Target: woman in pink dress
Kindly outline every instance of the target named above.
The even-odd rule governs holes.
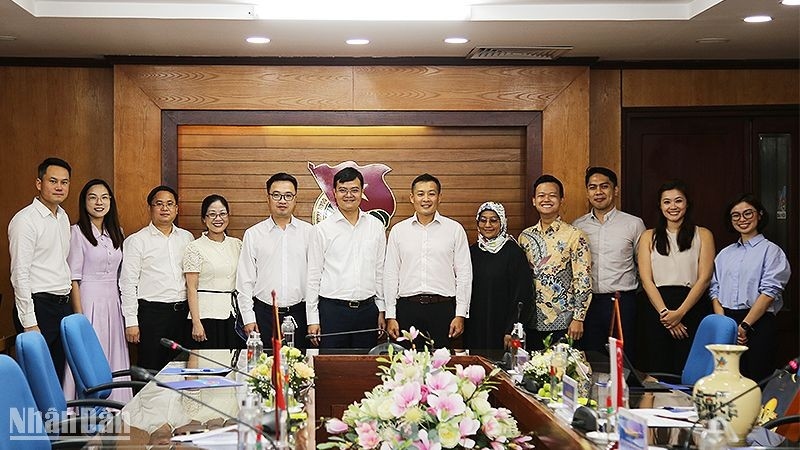
[[[130,367],[129,355],[124,333],[124,329],[118,285],[118,275],[122,257],[122,242],[124,237],[118,221],[116,203],[110,187],[104,180],[93,179],[84,186],[79,196],[79,220],[71,229],[70,251],[68,259],[72,280],[71,298],[74,311],[86,315],[96,332],[112,371],[122,370]],[[113,389],[109,399],[126,403],[132,396],[131,389]],[[75,397],[74,379],[68,370],[64,383],[65,398],[70,399]]]

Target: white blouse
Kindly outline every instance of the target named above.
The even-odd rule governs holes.
[[[242,246],[242,240],[228,236],[221,242],[210,240],[204,232],[201,237],[193,241],[187,246],[183,261],[183,273],[199,273],[199,281],[198,290],[222,291],[221,293],[205,292],[198,292],[200,319],[227,319],[232,314],[231,295],[235,288],[237,266]]]
[[[698,268],[701,245],[700,235],[696,227],[690,248],[684,251],[679,251],[677,240],[677,234],[667,231],[669,246],[669,255],[662,255],[654,247],[651,251],[651,259],[653,279],[656,287],[667,286],[680,286],[691,287],[696,283],[698,276]]]

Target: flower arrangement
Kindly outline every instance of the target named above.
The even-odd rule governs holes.
[[[549,397],[552,389],[560,390],[560,384],[554,387],[550,386],[551,378],[551,368],[552,358],[557,346],[564,346],[573,347],[571,342],[552,345],[551,340],[551,335],[548,335],[543,342],[546,349],[532,352],[529,361],[523,366],[523,380],[533,379],[540,388],[538,394],[544,397]],[[591,367],[585,358],[585,355],[579,351],[572,351],[567,359],[567,363],[563,373],[578,381],[579,393],[582,397],[587,397],[591,386],[589,382],[584,379],[588,376],[591,380]]]
[[[516,422],[508,409],[492,407],[488,400],[489,392],[497,383],[491,379],[500,369],[496,369],[487,375],[482,365],[446,367],[451,357],[450,352],[443,348],[431,353],[427,350],[419,352],[414,349],[394,353],[390,347],[388,358],[379,358],[382,383],[366,394],[364,399],[349,406],[341,419],[328,419],[326,429],[332,436],[330,441],[316,446],[321,450],[338,448],[439,450],[443,448],[467,449],[471,448],[516,449],[532,448],[530,436],[521,436]]]
[[[313,384],[315,376],[314,370],[308,364],[300,349],[286,346],[281,348],[281,361],[285,363],[287,368],[287,385],[290,391],[289,407],[302,402],[302,397]],[[260,395],[265,401],[268,406],[273,404],[274,396],[274,389],[271,379],[272,368],[274,357],[261,354],[256,365],[249,373],[255,378],[248,378],[248,382],[252,390]]]

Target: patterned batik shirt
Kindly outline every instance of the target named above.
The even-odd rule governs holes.
[[[583,321],[590,303],[592,294],[591,275],[591,255],[588,241],[583,233],[573,226],[562,221],[559,216],[546,230],[541,230],[541,222],[524,230],[519,237],[519,244],[525,252],[533,273],[537,312],[536,329],[540,331],[551,331],[567,329],[572,319]]]

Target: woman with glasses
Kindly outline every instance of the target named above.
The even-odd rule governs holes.
[[[759,199],[752,194],[743,194],[729,204],[724,213],[726,228],[739,234],[739,240],[720,251],[715,260],[715,268],[710,289],[713,312],[731,317],[738,322],[738,343],[750,347],[742,356],[739,370],[747,377],[758,380],[766,377],[776,368],[771,347],[775,345],[775,316],[783,304],[782,293],[790,277],[791,271],[786,255],[780,247],[767,239],[761,233],[769,223],[769,216]]]
[[[201,207],[201,219],[207,230],[196,240],[188,244],[183,261],[183,268],[186,279],[192,342],[195,348],[242,348],[244,343],[234,331],[235,319],[231,301],[234,294],[236,278],[236,271],[242,244],[241,240],[226,235],[225,231],[229,224],[229,207],[225,198],[215,193],[204,198]]]
[[[695,334],[701,320],[711,311],[706,293],[713,271],[713,260],[715,252],[713,235],[708,229],[695,225],[692,219],[693,204],[688,195],[686,185],[680,181],[670,181],[660,187],[658,193],[658,203],[661,212],[656,227],[645,231],[639,239],[637,260],[642,284],[652,307],[648,309],[647,344],[648,371],[663,372],[678,374],[682,372]]]
[[[476,219],[479,233],[477,243],[470,246],[473,273],[472,294],[470,305],[470,313],[465,326],[465,344],[468,349],[502,349],[509,346],[513,324],[518,321],[527,327],[534,316],[533,307],[533,287],[532,274],[526,256],[513,237],[507,234],[507,219],[503,205],[495,202],[487,202],[480,206]]]
[[[109,185],[102,179],[93,179],[86,183],[79,196],[79,220],[71,228],[70,252],[67,261],[71,271],[72,285],[71,298],[74,311],[85,315],[92,324],[112,371],[124,370],[130,367],[129,353],[126,341],[118,287],[118,275],[122,257],[123,232],[119,224],[115,198]],[[125,403],[132,398],[131,389],[114,389],[109,399]],[[63,390],[67,399],[75,399],[75,386],[71,373],[66,373]]]

